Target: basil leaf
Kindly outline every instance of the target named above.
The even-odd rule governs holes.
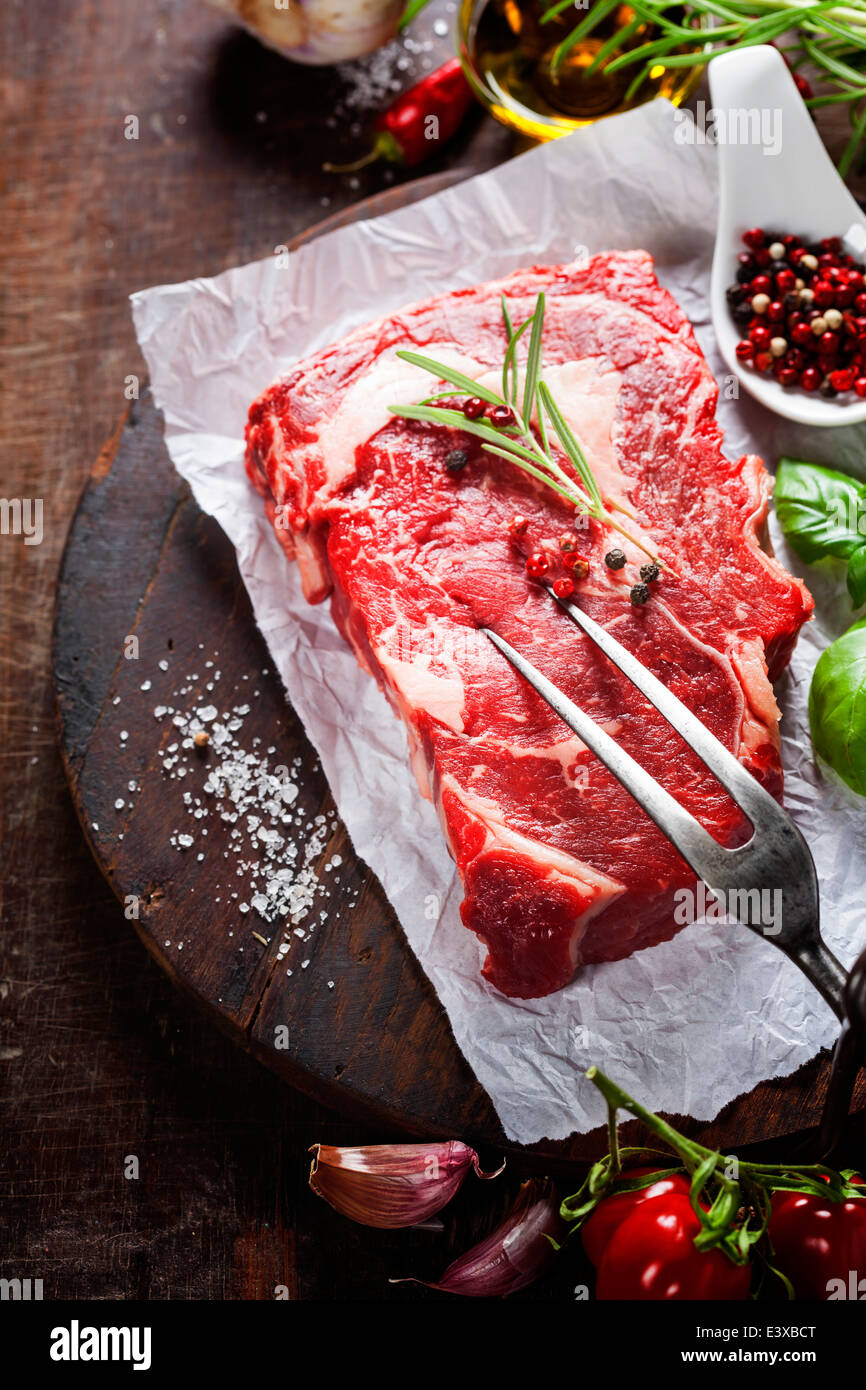
[[[854,608],[859,607],[866,602],[866,543],[850,555],[847,574],[847,586]]]
[[[789,458],[782,458],[778,469],[775,493],[776,514],[787,538],[798,555],[809,564],[830,555],[846,559],[866,544],[866,486],[848,475],[829,468]]]
[[[866,796],[866,618],[862,618],[823,652],[815,668],[809,695],[809,713],[812,738],[816,751],[857,794]]]

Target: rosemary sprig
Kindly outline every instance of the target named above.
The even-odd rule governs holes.
[[[400,350],[396,356],[454,387],[461,393],[510,410],[513,418],[510,424],[498,426],[486,418],[469,419],[462,411],[434,404],[454,392],[439,390],[420,403],[388,406],[389,412],[402,418],[420,420],[471,434],[482,441],[486,452],[507,460],[557,493],[580,511],[614,529],[658,563],[663,563],[652,549],[614,518],[611,510],[630,515],[618,502],[605,501],[579,440],[567,422],[542,375],[542,355],[545,300],[543,292],[537,298],[534,312],[520,327],[514,327],[505,297],[501,302],[507,342],[501,377],[501,395],[456,369],[427,356],[408,350]],[[517,344],[528,330],[529,336],[522,404],[518,400]],[[561,450],[574,472],[569,473],[549,445],[545,417],[553,430]],[[538,433],[532,430],[533,410]]]
[[[828,105],[848,105],[852,135],[838,165],[843,178],[862,156],[866,139],[866,0],[690,0],[634,0],[630,7],[636,18],[618,27],[599,48],[585,74],[589,78],[602,68],[609,74],[633,65],[636,72],[622,100],[631,101],[658,63],[668,68],[698,67],[718,54],[776,40],[795,71],[807,62],[814,66],[821,89],[805,103],[813,110]],[[550,62],[554,72],[567,59],[573,48],[594,33],[617,10],[618,0],[592,0],[588,11],[559,43]],[[575,0],[556,0],[548,6],[541,5],[540,24],[545,25],[572,8]],[[408,0],[401,27],[417,16],[429,0]],[[631,47],[643,27],[647,30],[646,42]]]
[[[792,43],[778,43],[795,71],[807,62],[814,65],[822,90],[805,102],[811,108],[847,104],[853,133],[838,165],[843,177],[862,153],[866,134],[866,0],[723,0],[696,0],[684,5],[674,0],[636,0],[631,6],[648,30],[645,43],[630,47],[637,33],[632,24],[621,26],[600,48],[586,72],[588,78],[602,68],[610,74],[631,66],[637,70],[623,100],[632,99],[656,65],[679,68],[704,65],[719,53],[791,37]],[[574,46],[589,36],[608,18],[613,8],[609,0],[595,0],[586,16],[559,44],[550,63],[555,72]],[[542,14],[542,25],[568,9],[572,0],[558,0]]]

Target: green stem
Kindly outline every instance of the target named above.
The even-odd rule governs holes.
[[[664,1141],[681,1158],[689,1171],[693,1171],[712,1151],[687,1139],[660,1117],[633,1099],[597,1068],[593,1066],[587,1071],[586,1076],[604,1097],[610,1108],[626,1110],[643,1123],[645,1127]]]

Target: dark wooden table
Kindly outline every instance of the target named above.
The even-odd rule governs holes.
[[[514,1188],[516,1173],[474,1206],[468,1188],[447,1216],[444,1233],[379,1233],[351,1226],[306,1192],[306,1147],[316,1140],[338,1143],[381,1141],[290,1091],[189,1007],[148,958],[91,859],[72,809],[56,747],[50,664],[51,621],[60,552],[80,489],[123,408],[125,378],[144,374],[127,305],[127,293],[148,284],[215,272],[267,253],[325,215],[397,178],[380,168],[336,179],[321,172],[321,161],[359,148],[351,122],[369,119],[361,106],[333,120],[358,98],[358,83],[331,71],[289,66],[195,0],[130,5],[127,0],[46,0],[3,7],[6,188],[2,201],[3,317],[0,452],[3,496],[43,499],[45,537],[39,546],[0,535],[0,853],[3,935],[0,975],[0,1092],[2,1096],[0,1277],[42,1278],[45,1298],[270,1299],[277,1284],[303,1300],[437,1297],[413,1285],[387,1286],[388,1275],[415,1272],[432,1278]],[[446,157],[482,169],[512,152],[509,134],[479,115]],[[567,1299],[584,1274],[576,1257],[526,1297]],[[139,117],[139,140],[124,139],[125,117]],[[123,1176],[130,1155],[140,1160],[138,1180]]]

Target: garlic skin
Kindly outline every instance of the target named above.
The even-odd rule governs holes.
[[[482,1172],[477,1153],[459,1140],[436,1143],[367,1146],[352,1148],[314,1144],[309,1181],[310,1188],[343,1215],[361,1224],[384,1229],[393,1229],[417,1225],[439,1212],[456,1193],[471,1168],[482,1179],[496,1178],[504,1166],[489,1174]]]
[[[565,1230],[559,1211],[559,1199],[551,1184],[545,1180],[530,1180],[522,1184],[515,1204],[508,1216],[491,1234],[452,1263],[437,1283],[427,1283],[427,1287],[464,1296],[492,1298],[505,1297],[533,1283],[545,1273],[552,1263],[557,1252],[551,1241],[559,1242]]]

